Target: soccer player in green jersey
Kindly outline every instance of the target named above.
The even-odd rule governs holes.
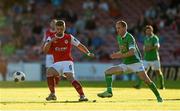
[[[98,93],[97,96],[104,98],[105,97],[111,97],[113,96],[112,89],[112,75],[117,74],[125,74],[135,72],[149,87],[152,90],[156,97],[158,102],[163,102],[163,100],[160,95],[155,85],[150,79],[146,73],[143,65],[141,62],[141,55],[138,48],[134,38],[131,34],[127,32],[127,23],[124,21],[121,20],[116,23],[116,28],[118,35],[117,39],[119,45],[120,51],[117,52],[110,55],[111,58],[114,59],[122,59],[122,62],[124,63],[108,68],[105,72],[105,78],[107,86],[107,90],[106,91],[102,93]]]
[[[144,42],[144,48],[143,46],[144,52],[144,59],[143,63],[147,73],[150,68],[154,71],[155,71],[156,75],[158,75],[159,80],[160,84],[160,89],[164,89],[165,88],[164,85],[164,78],[161,70],[160,59],[159,55],[158,50],[160,46],[159,42],[159,38],[153,33],[153,27],[151,25],[147,25],[145,28],[145,32],[146,36]],[[141,82],[142,84],[141,80],[138,80],[138,84],[133,87],[138,88],[142,87],[141,86]]]

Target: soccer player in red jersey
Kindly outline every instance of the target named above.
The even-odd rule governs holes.
[[[62,20],[57,20],[56,25],[55,24],[57,33],[53,36],[55,37],[48,37],[44,46],[43,49],[44,52],[49,52],[47,51],[51,50],[54,58],[54,64],[53,64],[48,68],[47,73],[47,78],[48,86],[50,90],[51,93],[49,95],[46,99],[47,100],[55,100],[57,99],[55,93],[55,84],[53,80],[53,76],[55,75],[59,75],[60,74],[64,76],[69,80],[80,96],[79,102],[80,101],[88,101],[88,99],[86,98],[81,85],[74,77],[74,68],[73,59],[71,53],[71,51],[72,45],[76,46],[78,49],[86,54],[91,57],[95,56],[94,55],[93,53],[89,52],[89,50],[74,37],[70,34],[63,33],[65,32],[65,22]]]
[[[45,31],[43,41],[43,45],[44,45],[46,40],[47,40],[48,37],[53,37],[56,33],[55,25],[56,21],[56,19],[53,19],[50,23],[50,28]],[[49,50],[46,54],[45,66],[47,70],[54,62],[53,55],[52,54],[52,50]],[[57,75],[55,77],[54,75],[54,80],[56,84],[57,86],[60,78],[60,77],[61,76]]]

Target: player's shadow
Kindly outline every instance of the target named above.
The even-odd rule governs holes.
[[[174,98],[176,99],[162,99],[165,101],[180,101],[180,99],[178,98]],[[153,101],[157,99],[155,99],[148,99],[148,101]]]
[[[44,105],[54,103],[77,103],[88,102],[92,102],[90,101],[80,101],[82,102],[78,101],[71,101],[65,100],[67,101],[10,101],[4,102],[0,102],[0,104],[6,105],[7,104],[20,104],[24,103],[22,104],[27,103],[41,103],[39,104],[43,103]]]
[[[65,101],[57,101],[45,102],[48,103],[83,103],[79,101],[71,101],[67,100]]]

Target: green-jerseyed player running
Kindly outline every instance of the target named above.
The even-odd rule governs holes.
[[[152,90],[156,97],[158,102],[163,102],[163,100],[160,95],[155,85],[150,79],[146,73],[143,65],[141,62],[141,56],[138,48],[134,38],[131,34],[127,32],[127,23],[124,21],[118,21],[116,24],[116,29],[118,34],[118,38],[117,38],[120,50],[120,51],[117,52],[110,55],[112,59],[122,59],[123,61],[123,63],[119,65],[113,66],[109,68],[105,71],[105,78],[107,85],[107,89],[105,92],[97,94],[98,96],[103,98],[106,97],[111,97],[113,96],[112,89],[112,75],[117,74],[130,73],[134,72],[138,74],[138,75],[149,87]]]
[[[159,42],[159,38],[153,33],[153,27],[151,25],[147,25],[145,28],[145,32],[146,36],[144,42],[144,48],[143,46],[144,52],[144,59],[143,63],[146,70],[148,73],[148,71],[151,67],[151,70],[155,71],[156,75],[158,75],[158,79],[160,84],[160,89],[164,89],[165,88],[164,83],[164,77],[161,70],[160,59],[159,55],[158,50],[160,46]],[[138,81],[137,85],[133,86],[136,88],[140,88],[141,87],[141,83],[142,83],[140,79],[138,77]]]

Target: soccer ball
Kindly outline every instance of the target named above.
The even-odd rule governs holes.
[[[26,80],[25,79],[25,74],[21,71],[17,71],[13,73],[13,77],[15,82],[18,82]]]

